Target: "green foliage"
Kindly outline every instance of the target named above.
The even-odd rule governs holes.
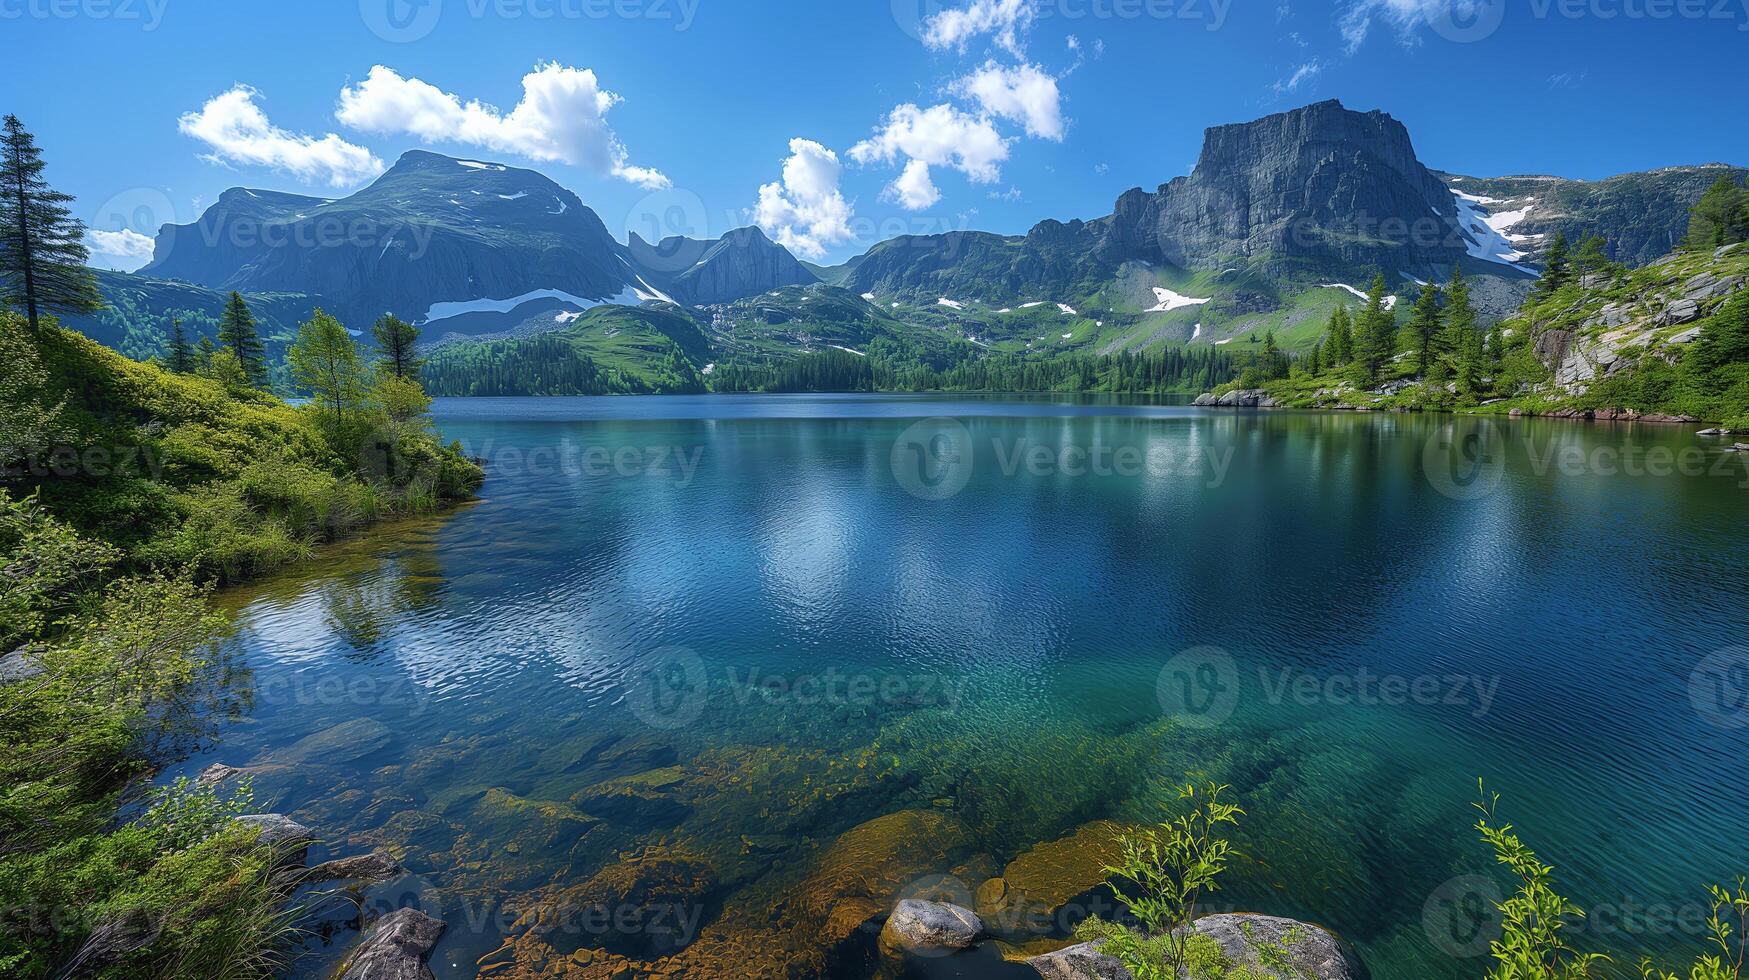
[[[1440,341],[1444,327],[1444,314],[1441,308],[1441,292],[1438,286],[1430,284],[1423,286],[1411,315],[1408,328],[1415,345],[1417,375],[1427,377],[1443,353]]]
[[[1687,240],[1688,247],[1700,250],[1713,250],[1725,245],[1749,239],[1749,190],[1735,175],[1727,174],[1719,177],[1691,211]]]
[[[1134,927],[1096,923],[1087,929],[1099,931],[1105,940],[1104,951],[1120,960],[1138,980],[1175,980],[1192,960],[1195,911],[1203,893],[1218,890],[1218,878],[1225,869],[1232,845],[1221,834],[1224,826],[1236,826],[1243,809],[1219,799],[1228,787],[1210,783],[1201,788],[1188,784],[1180,790],[1180,799],[1189,803],[1188,812],[1155,828],[1128,835],[1121,842],[1121,859],[1104,870],[1115,879],[1112,890],[1138,924]]]
[[[1365,306],[1359,314],[1355,326],[1355,352],[1356,362],[1367,380],[1378,380],[1386,364],[1396,354],[1396,327],[1394,318],[1389,310],[1385,309],[1387,286],[1384,276],[1380,274],[1374,278]]]
[[[1498,862],[1509,869],[1517,882],[1515,889],[1498,907],[1503,918],[1501,938],[1490,943],[1493,965],[1487,974],[1488,980],[1583,980],[1592,976],[1592,969],[1609,958],[1601,954],[1580,952],[1568,943],[1565,929],[1571,920],[1583,918],[1583,910],[1559,894],[1554,887],[1552,867],[1541,862],[1510,825],[1498,819],[1499,794],[1488,794],[1478,779],[1482,799],[1473,805],[1481,814],[1474,828],[1493,851]]]
[[[1701,955],[1694,964],[1686,980],[1739,980],[1743,974],[1746,952],[1749,948],[1749,880],[1740,876],[1734,889],[1709,885],[1710,911],[1708,922],[1708,945],[1718,949],[1718,953]],[[1640,963],[1641,980],[1685,980],[1676,974],[1656,969],[1648,959]]]
[[[343,438],[350,418],[357,413],[366,391],[365,370],[355,342],[338,320],[318,309],[313,317],[300,326],[298,337],[287,353],[292,378],[304,390],[310,392],[320,422],[327,430],[331,439]]]
[[[217,335],[218,341],[234,355],[249,385],[258,388],[266,386],[267,376],[264,346],[258,333],[254,315],[241,295],[233,290],[220,322]]]
[[[66,399],[55,392],[35,344],[18,319],[0,316],[0,409],[0,471],[5,471],[22,461],[50,450],[67,436],[68,424],[65,419]]]
[[[15,115],[8,114],[0,128],[0,299],[25,307],[32,334],[40,328],[40,312],[91,312],[102,306],[91,272],[84,266],[89,254],[84,243],[85,228],[66,207],[74,198],[49,187],[42,176],[45,166],[33,137]]]
[[[166,348],[165,367],[173,373],[184,374],[191,373],[195,366],[195,356],[193,348],[188,341],[180,318],[173,318],[171,336]]]
[[[420,332],[417,327],[391,314],[385,314],[376,321],[372,328],[372,334],[377,343],[381,358],[378,369],[399,379],[415,379],[424,362],[416,354],[416,347]]]

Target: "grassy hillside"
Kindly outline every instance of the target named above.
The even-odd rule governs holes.
[[[705,390],[701,371],[711,354],[711,345],[692,318],[670,306],[621,307],[604,305],[582,313],[564,329],[536,336],[482,342],[466,341],[447,344],[431,353],[420,377],[429,392],[441,396],[544,395],[583,395],[692,392]]]
[[[18,315],[0,314],[0,651],[8,651],[0,681],[0,909],[43,912],[0,918],[0,976],[197,977],[267,975],[286,932],[284,886],[273,878],[276,857],[232,817],[251,808],[247,783],[225,793],[186,784],[153,789],[147,777],[207,728],[213,712],[248,694],[221,660],[225,622],[206,601],[210,587],[262,573],[307,556],[314,546],[382,518],[427,511],[469,495],[483,476],[477,466],[436,442],[408,389],[384,379],[336,425],[327,413],[210,378],[168,373],[50,324],[35,335]]]

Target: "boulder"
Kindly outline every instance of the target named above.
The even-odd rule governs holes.
[[[214,763],[206,768],[196,777],[195,784],[202,788],[217,788],[232,780],[264,771],[268,767],[234,767],[221,763]]]
[[[1216,406],[1219,398],[1211,393],[1203,393],[1194,400],[1192,405],[1196,407],[1212,407]]]
[[[444,931],[446,924],[411,908],[403,908],[378,920],[367,930],[359,947],[347,960],[339,973],[339,980],[435,980],[426,960]]]
[[[1267,916],[1222,914],[1205,917],[1194,922],[1195,931],[1217,942],[1231,972],[1246,967],[1253,976],[1291,975],[1304,980],[1367,980],[1369,972],[1348,944],[1322,927],[1287,919]],[[1028,964],[1047,980],[1134,980],[1118,960],[1102,953],[1099,941],[1080,944],[1027,960]]]
[[[581,949],[596,948],[638,957],[667,955],[687,947],[696,937],[693,931],[718,884],[717,869],[701,857],[680,851],[651,852],[609,865],[580,884],[559,890],[522,915],[511,933],[527,932],[566,955]]]
[[[252,814],[236,817],[238,823],[259,830],[258,843],[281,853],[279,864],[283,867],[303,865],[309,847],[317,838],[307,827],[281,814]]]
[[[983,925],[977,914],[953,904],[906,899],[899,902],[883,928],[879,941],[881,952],[894,956],[904,953],[927,955],[968,948],[983,930]]]
[[[1691,299],[1680,299],[1669,303],[1659,315],[1656,321],[1661,325],[1674,325],[1688,323],[1700,317],[1700,310],[1698,302]]]
[[[298,872],[295,876],[295,884],[302,885],[341,881],[355,881],[371,883],[380,883],[392,881],[406,872],[391,855],[379,850],[367,854],[328,861]]]
[[[643,828],[673,824],[690,812],[691,806],[674,795],[675,787],[684,780],[685,771],[678,767],[668,767],[606,781],[574,794],[570,802],[587,813],[610,820],[633,823]]]
[[[1715,258],[1721,258],[1742,246],[1743,242],[1738,242],[1722,246],[1715,250]]]
[[[1003,872],[999,889],[988,882],[980,890],[979,913],[992,929],[1011,935],[1016,934],[1065,931],[1083,916],[1070,914],[1066,909],[1073,900],[1103,885],[1108,877],[1105,868],[1120,859],[1123,824],[1102,820],[1083,825],[1071,834],[1053,841],[1039,843],[1010,862]]]
[[[1699,436],[1708,437],[1714,437],[1724,435],[1724,430],[1717,428],[1709,428],[1695,433]]]
[[[31,655],[33,651],[28,648],[20,648],[0,657],[0,685],[32,679],[44,673],[46,669]]]
[[[1667,343],[1674,344],[1687,344],[1696,341],[1702,334],[1703,328],[1699,327],[1695,327],[1672,336]]]
[[[339,765],[352,763],[376,752],[393,740],[392,732],[382,723],[370,718],[359,718],[338,725],[308,737],[275,755],[277,761],[288,763],[301,763],[314,762]]]

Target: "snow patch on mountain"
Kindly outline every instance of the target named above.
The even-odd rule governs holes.
[[[876,296],[873,292],[869,292],[861,294],[861,298],[866,301],[871,303],[876,300]]]
[[[520,191],[509,195],[501,194],[497,195],[501,200],[512,201],[517,200],[528,196],[526,191]]]
[[[938,305],[957,310],[964,309],[964,304],[954,300],[943,297],[938,299]]]
[[[1181,308],[1204,305],[1212,301],[1212,298],[1195,298],[1184,295],[1167,288],[1156,286],[1151,288],[1157,299],[1156,305],[1145,310],[1144,312],[1168,312]]]
[[[1495,213],[1487,209],[1492,205],[1507,203],[1501,200],[1467,193],[1453,188],[1452,193],[1457,203],[1459,224],[1466,237],[1466,251],[1473,257],[1528,272],[1532,270],[1520,264],[1529,254],[1515,247],[1515,243],[1529,241],[1533,236],[1511,234],[1509,229],[1523,221],[1535,207],[1530,205],[1518,210]]]
[[[455,162],[465,168],[486,171],[505,171],[509,168],[503,165],[491,164],[468,160],[456,160]]]
[[[1073,316],[1075,315],[1079,315],[1077,311],[1069,305],[1061,303],[1056,304],[1062,313]]]
[[[619,305],[636,306],[642,299],[636,289],[629,288],[612,297],[589,299],[562,290],[550,289],[536,290],[505,299],[484,298],[472,300],[434,303],[420,322],[427,324],[470,313],[507,313],[526,303],[540,299],[559,299],[586,310],[603,305]]]

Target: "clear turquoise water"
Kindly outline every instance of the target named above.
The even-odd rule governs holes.
[[[455,800],[489,785],[529,800],[564,800],[592,781],[671,763],[701,769],[745,749],[748,773],[677,821],[617,821],[614,843],[740,853],[749,835],[770,853],[772,891],[847,827],[895,810],[937,807],[964,819],[994,867],[1091,819],[1160,820],[1187,776],[1225,781],[1248,812],[1221,905],[1319,920],[1354,940],[1378,977],[1479,977],[1472,913],[1484,907],[1492,863],[1471,832],[1476,776],[1505,795],[1505,810],[1581,904],[1602,909],[1581,940],[1631,959],[1695,948],[1703,885],[1749,871],[1749,726],[1707,691],[1735,693],[1749,618],[1749,470],[1681,428],[1310,413],[1238,414],[1094,399],[799,396],[439,401],[439,428],[491,462],[481,501],[441,520],[384,530],[299,573],[232,595],[255,704],[187,767],[273,762],[302,738],[363,717],[388,726],[386,741],[259,776],[262,802],[303,818],[343,853],[386,843],[407,849],[413,889],[440,895],[452,928],[434,964],[444,976],[472,976],[474,959],[500,944],[502,927],[466,919],[473,907],[591,871],[514,820],[456,816]],[[567,747],[609,735],[634,748],[618,769],[566,770]],[[1616,472],[1620,451],[1702,463],[1704,473],[1661,476]],[[1078,472],[1076,450],[1103,450],[1141,472]],[[948,974],[996,975],[986,956]],[[875,756],[880,778],[843,762]],[[1050,462],[1012,464],[1039,446]]]

